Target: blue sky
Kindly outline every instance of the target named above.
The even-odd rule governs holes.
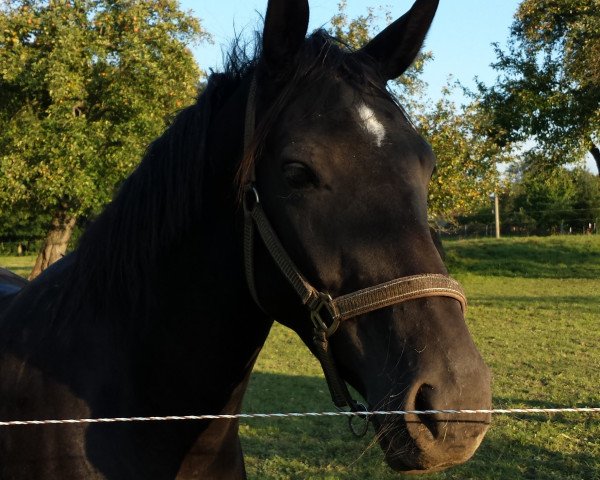
[[[489,66],[495,58],[491,42],[505,43],[519,0],[441,0],[437,15],[424,48],[433,52],[434,60],[429,63],[424,74],[424,79],[429,85],[429,96],[437,98],[449,75],[469,86],[474,86],[473,79],[476,75],[490,85],[497,75]],[[181,0],[182,8],[192,10],[201,20],[204,27],[213,35],[214,45],[202,44],[193,50],[202,69],[212,68],[218,70],[222,62],[222,49],[227,47],[236,31],[251,32],[260,22],[260,15],[265,13],[267,0],[225,0],[205,1]],[[392,12],[394,18],[401,16],[412,4],[411,0],[348,0],[347,14],[352,18],[365,13],[370,6],[377,11],[380,6]],[[338,0],[314,0],[310,2],[311,15],[310,30],[325,25],[337,11]]]

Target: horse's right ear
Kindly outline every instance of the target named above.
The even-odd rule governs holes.
[[[285,67],[290,60],[299,50],[305,38],[308,29],[309,13],[308,0],[269,0],[263,34],[263,41],[262,60],[269,72],[276,72]]]

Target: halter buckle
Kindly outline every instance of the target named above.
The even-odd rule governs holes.
[[[318,292],[318,299],[316,304],[310,308],[310,316],[316,331],[320,332],[324,332],[327,338],[331,336],[338,328],[340,324],[339,316],[336,315],[332,306],[333,299],[329,294]],[[323,312],[325,311],[331,320],[328,325],[323,317]]]

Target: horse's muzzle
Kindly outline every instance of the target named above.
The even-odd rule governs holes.
[[[385,454],[386,461],[393,470],[409,473],[432,473],[463,463],[470,459],[481,443],[491,423],[491,414],[452,414],[440,413],[418,415],[414,414],[394,417],[390,416],[375,422],[380,444]],[[425,384],[420,384],[409,391],[404,403],[404,410],[436,410],[457,409],[449,403],[452,394]],[[489,390],[477,399],[473,398],[470,406],[462,402],[463,408],[476,409],[489,409],[491,405]]]

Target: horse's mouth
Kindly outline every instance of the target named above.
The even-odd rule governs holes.
[[[456,422],[449,427],[447,423],[440,428],[445,430],[444,434],[436,437],[430,432],[429,427],[417,420],[409,418],[403,418],[385,422],[374,422],[379,442],[384,453],[386,462],[393,470],[408,474],[424,474],[438,472],[463,463],[471,458],[481,443],[489,425],[489,419],[471,423]]]

